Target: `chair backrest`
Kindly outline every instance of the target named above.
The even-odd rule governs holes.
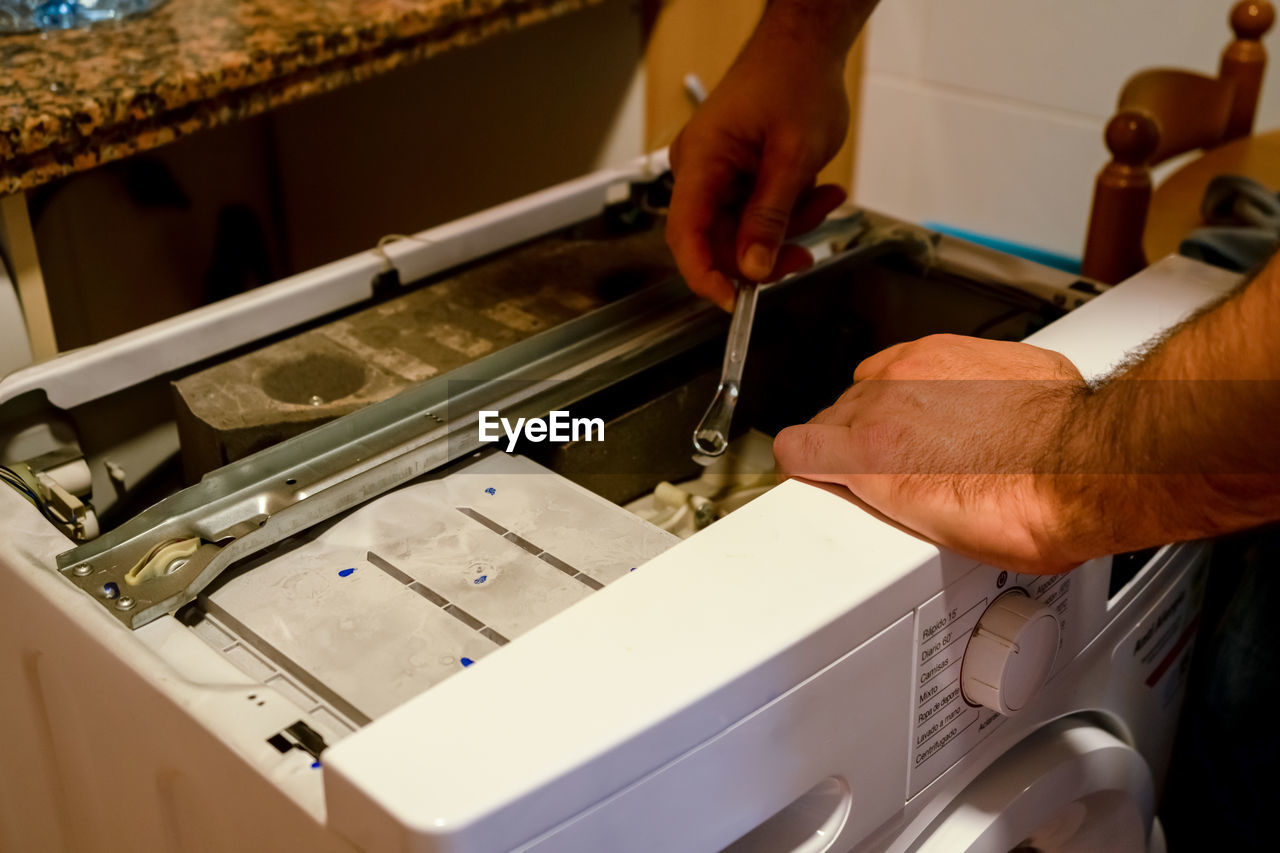
[[[1261,39],[1274,22],[1274,9],[1268,0],[1242,0],[1234,5],[1229,19],[1236,38],[1224,50],[1217,78],[1177,69],[1153,69],[1138,73],[1125,84],[1118,101],[1118,111],[1106,125],[1105,140],[1112,157],[1096,180],[1082,269],[1084,275],[1110,284],[1121,281],[1147,265],[1141,242],[1152,192],[1150,167],[1185,152],[1209,148],[1251,134],[1267,58]]]

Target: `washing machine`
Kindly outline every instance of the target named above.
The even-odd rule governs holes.
[[[81,524],[100,499],[105,400],[365,299],[390,261],[406,280],[424,279],[643,196],[664,171],[660,156],[570,183],[236,298],[13,374],[0,383],[0,413],[9,419],[6,465],[23,461],[63,496],[55,506],[0,488],[0,573],[4,740],[0,748],[0,849],[19,851],[212,850],[517,851],[1162,851],[1155,810],[1172,743],[1200,606],[1208,545],[1192,542],[1095,560],[1061,576],[1010,573],[946,551],[869,513],[840,490],[789,479],[682,540],[629,510],[610,489],[665,474],[646,440],[673,432],[682,449],[706,399],[696,390],[724,337],[725,317],[692,299],[678,281],[640,290],[344,417],[217,469],[140,513],[93,530]],[[869,349],[932,331],[966,331],[1027,340],[1064,353],[1088,376],[1101,376],[1134,349],[1239,283],[1236,277],[1185,259],[1167,258],[1114,289],[864,213],[813,239],[821,262],[765,298],[757,361],[770,375],[747,376],[745,418],[766,433],[814,401],[797,392],[846,384],[852,337]],[[482,440],[482,412],[534,417],[567,409],[602,419],[605,441],[507,445]],[[836,297],[852,311],[793,363],[795,317],[831,318]],[[78,434],[83,458],[40,467],[45,443]],[[813,363],[841,352],[825,375]]]

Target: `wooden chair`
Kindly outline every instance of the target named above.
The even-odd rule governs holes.
[[[1231,10],[1230,23],[1236,38],[1224,50],[1217,78],[1172,68],[1141,71],[1125,84],[1118,101],[1118,111],[1105,127],[1105,142],[1113,157],[1097,177],[1082,267],[1083,275],[1107,283],[1122,281],[1148,264],[1141,244],[1152,194],[1151,167],[1186,152],[1211,148],[1251,134],[1267,57],[1260,39],[1274,23],[1274,7],[1266,0],[1241,0]]]

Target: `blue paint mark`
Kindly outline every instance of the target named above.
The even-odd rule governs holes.
[[[311,765],[312,770],[313,769],[317,769],[321,767],[321,762],[317,761],[313,761]]]
[[[496,494],[496,488],[492,487],[488,487],[483,491],[487,494],[492,496]]]
[[[487,580],[487,575],[481,575],[481,576],[473,580],[473,584],[477,585],[482,584]]]
[[[460,658],[460,662],[463,667],[467,667],[471,666],[474,662],[473,660],[467,657]]]
[[[348,568],[339,571],[338,574],[341,577],[347,577],[353,574],[357,570],[354,568]]]
[[[628,570],[632,572],[633,572],[637,569],[634,567],[633,567]]]

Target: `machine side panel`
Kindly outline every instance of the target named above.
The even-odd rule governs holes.
[[[967,807],[972,815],[982,815],[983,809],[964,802],[965,792],[996,763],[1055,720],[1081,715],[1090,729],[1100,726],[1139,752],[1159,787],[1177,721],[1185,665],[1199,609],[1197,586],[1203,579],[1205,543],[1181,543],[1164,549],[1141,570],[1119,599],[1108,602],[1108,567],[1105,560],[1089,563],[1071,572],[1070,602],[1060,617],[1066,616],[1064,634],[1074,634],[1077,640],[1065,639],[1055,672],[1025,709],[989,728],[988,732],[908,801],[902,818],[877,831],[855,848],[860,853],[903,853],[918,850],[937,828],[944,815]],[[960,584],[975,593],[983,577],[999,576],[996,570],[981,566]],[[1077,641],[1084,645],[1072,655],[1069,651]],[[1009,581],[1025,581],[1026,576],[1010,575]],[[926,620],[921,628],[937,624]],[[913,782],[921,772],[912,770]],[[1061,589],[1057,583],[1048,592]]]
[[[0,543],[0,595],[10,608],[0,627],[0,728],[4,733],[0,767],[0,850],[48,853],[112,853],[116,851],[273,850],[352,851],[285,792],[290,772],[318,774],[304,754],[281,756],[263,739],[279,718],[297,719],[297,709],[272,708],[277,698],[268,691],[231,683],[203,684],[179,678],[85,596],[40,563],[66,544],[32,509],[6,490],[0,493],[0,514],[7,534]],[[219,739],[200,719],[233,720],[244,737],[230,750],[225,735]],[[253,766],[275,761],[271,777]]]
[[[1190,564],[1169,582],[1161,597],[1140,616],[1134,614],[1135,627],[1116,643],[1112,652],[1109,702],[1125,720],[1143,720],[1146,724],[1132,728],[1132,735],[1136,748],[1147,758],[1158,788],[1162,786],[1185,693],[1195,637],[1198,630],[1208,567],[1208,548],[1190,546],[1185,549],[1194,555]]]

